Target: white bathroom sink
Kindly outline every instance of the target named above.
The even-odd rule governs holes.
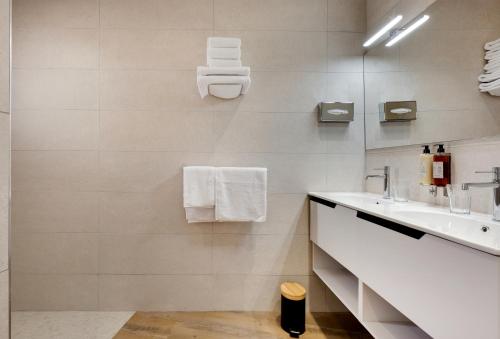
[[[391,200],[384,199],[379,195],[368,193],[336,193],[331,192],[321,193],[314,192],[310,195],[350,208],[402,224],[409,227],[483,251],[500,256],[500,222],[493,221],[490,215],[475,213],[468,215],[461,215],[451,214],[447,208],[420,202],[411,201],[403,203],[395,202]]]
[[[500,248],[500,226],[496,222],[484,220],[484,215],[455,215],[450,213],[427,211],[403,210],[393,211],[393,216],[399,216],[403,220],[409,220],[420,225],[424,225],[433,230],[455,236],[465,240],[496,248]]]
[[[394,201],[391,199],[384,199],[383,197],[373,194],[364,193],[358,192],[360,193],[334,193],[336,197],[342,197],[342,204],[343,204],[349,201],[353,203],[371,205],[387,205],[394,204]]]

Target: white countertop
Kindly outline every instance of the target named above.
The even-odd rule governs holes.
[[[500,257],[500,222],[493,221],[491,215],[476,213],[465,215],[451,214],[448,208],[425,203],[412,201],[406,202],[396,202],[384,199],[379,195],[368,193],[352,193],[310,192],[309,195],[353,209],[401,224],[463,245],[495,255]],[[486,232],[482,229],[485,227],[489,228]]]

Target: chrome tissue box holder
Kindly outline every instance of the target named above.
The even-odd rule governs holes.
[[[318,109],[320,122],[329,122],[348,123],[354,120],[354,102],[321,102]]]

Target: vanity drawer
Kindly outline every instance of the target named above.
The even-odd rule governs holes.
[[[357,216],[356,220],[358,235],[359,264],[355,273],[361,280],[433,337],[446,339],[475,338],[499,338],[498,319],[499,314],[496,306],[499,299],[499,262],[497,257],[427,234],[417,238],[363,219]]]
[[[310,200],[310,239],[324,251],[352,272],[356,269],[357,245],[356,235],[357,229],[355,221],[356,217],[356,211],[339,205],[328,203],[328,206],[323,203]]]

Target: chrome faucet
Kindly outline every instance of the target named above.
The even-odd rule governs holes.
[[[493,173],[493,179],[491,182],[475,183],[462,183],[462,190],[467,190],[472,187],[487,188],[493,188],[493,220],[500,221],[500,167],[493,167],[492,171],[476,171],[475,173]]]
[[[367,175],[365,179],[372,178],[383,178],[384,180],[384,191],[383,198],[385,199],[389,199],[391,198],[390,185],[390,170],[391,170],[390,166],[384,166],[384,168],[377,168],[373,170],[382,170],[385,172],[381,175]]]

